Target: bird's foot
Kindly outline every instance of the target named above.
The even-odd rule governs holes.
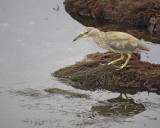
[[[117,69],[115,70],[120,70],[126,67],[131,67],[131,65],[123,65],[121,66]],[[117,65],[116,67],[118,67]]]
[[[113,62],[111,62],[106,65],[111,65],[116,63],[112,61]]]
[[[99,63],[100,66],[105,66],[107,64]]]
[[[117,66],[115,65],[113,66],[119,68],[123,66],[123,63],[122,66]],[[131,65],[127,65],[124,67],[131,67]]]
[[[131,67],[131,65],[127,65],[124,67]]]
[[[120,70],[124,68],[125,67],[121,66],[120,67],[115,70]]]

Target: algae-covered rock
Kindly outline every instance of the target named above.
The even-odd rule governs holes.
[[[61,78],[59,80],[63,81],[68,83],[74,87],[87,90],[104,89],[110,90],[111,91],[131,93],[132,94],[141,91],[159,92],[160,90],[160,64],[151,64],[147,62],[144,62],[140,61],[140,54],[132,54],[132,58],[129,62],[130,67],[127,67],[121,70],[114,70],[117,68],[116,65],[119,66],[125,62],[125,60],[119,62],[115,65],[112,65],[108,66],[107,63],[120,57],[120,54],[116,53],[108,52],[104,53],[98,53],[90,54],[85,57],[88,58],[84,60],[68,67],[63,68],[51,74],[55,77]]]
[[[91,97],[89,95],[80,93],[74,92],[69,91],[60,89],[58,88],[47,88],[49,89],[45,89],[45,91],[51,94],[57,94],[66,95],[68,97],[74,98],[72,97],[77,98],[87,98],[87,99]]]
[[[159,24],[155,25],[156,24],[152,25],[150,21],[152,20],[151,17],[155,17],[157,12],[158,15],[156,16],[160,17],[160,0],[102,0],[65,0],[64,4],[65,6],[66,11],[75,19],[85,26],[92,26],[97,28],[103,31],[120,31],[128,33],[134,36],[139,39],[142,39],[156,43],[160,43],[160,41]]]
[[[88,17],[93,18],[105,20],[111,22],[119,22],[124,23],[141,26],[147,26],[149,22],[150,17],[156,13],[160,13],[159,11],[160,5],[160,1],[158,0],[65,0],[64,4],[65,4],[66,11],[72,15],[77,13],[78,14],[84,17]]]

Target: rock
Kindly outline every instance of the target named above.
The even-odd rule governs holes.
[[[65,3],[64,1],[66,11],[75,19],[81,23],[86,26],[91,26],[96,27],[104,31],[121,31],[126,32],[140,39],[142,38],[147,41],[151,41],[155,43],[159,43],[160,41],[160,37],[159,35],[155,37],[152,34],[152,30],[157,31],[157,28],[159,28],[159,26],[156,27],[150,26],[149,22],[151,17],[154,17],[156,13],[160,14],[160,0],[134,0],[130,1],[122,0],[65,0]],[[150,34],[151,31],[151,36]]]
[[[64,2],[66,10],[71,14],[76,13],[80,14],[81,16],[88,17],[97,18],[106,20],[110,22],[118,22],[136,25],[141,26],[147,26],[149,22],[150,17],[159,11],[160,5],[160,1],[158,0],[133,0],[129,1],[123,0],[65,0],[65,2]]]
[[[148,28],[149,32],[153,35],[154,30],[155,28],[156,23],[157,25],[158,19],[155,17],[151,17],[149,22],[150,24]]]
[[[127,93],[134,94],[141,91],[146,91],[159,93],[160,91],[160,64],[151,64],[147,62],[140,61],[140,54],[132,54],[132,57],[130,61],[129,60],[129,65],[131,65],[131,67],[127,67],[121,70],[117,71],[115,66],[113,65],[108,66],[107,63],[120,57],[120,54],[116,53],[108,52],[104,53],[96,53],[87,55],[85,60],[79,62],[74,65],[64,68],[61,69],[53,73],[53,76],[59,78],[59,80],[63,82],[68,83],[74,87],[86,90],[106,89],[114,92]],[[119,66],[125,62],[125,60],[124,60],[117,63],[116,66]],[[104,64],[106,65],[101,65]]]
[[[57,88],[47,88],[49,89],[45,89],[45,91],[51,94],[57,94],[66,95],[67,98],[83,98],[90,99],[90,96],[89,95],[80,93],[67,91],[68,90],[64,90]]]
[[[148,28],[149,31],[151,35],[158,35],[160,32],[160,18],[155,16],[154,16],[150,18],[149,24],[150,24]]]

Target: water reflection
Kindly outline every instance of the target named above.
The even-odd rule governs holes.
[[[122,92],[118,97],[110,99],[104,101],[100,101],[98,105],[92,107],[92,111],[97,111],[98,114],[104,116],[108,117],[112,116],[127,117],[131,117],[136,115],[146,110],[145,106],[144,105],[140,103],[136,103],[133,98],[127,98],[129,97],[123,98],[122,96]]]

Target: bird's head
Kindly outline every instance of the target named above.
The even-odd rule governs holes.
[[[82,38],[89,37],[94,36],[92,35],[96,34],[98,29],[97,29],[93,27],[86,27],[79,36],[74,39],[73,41],[75,41]]]

